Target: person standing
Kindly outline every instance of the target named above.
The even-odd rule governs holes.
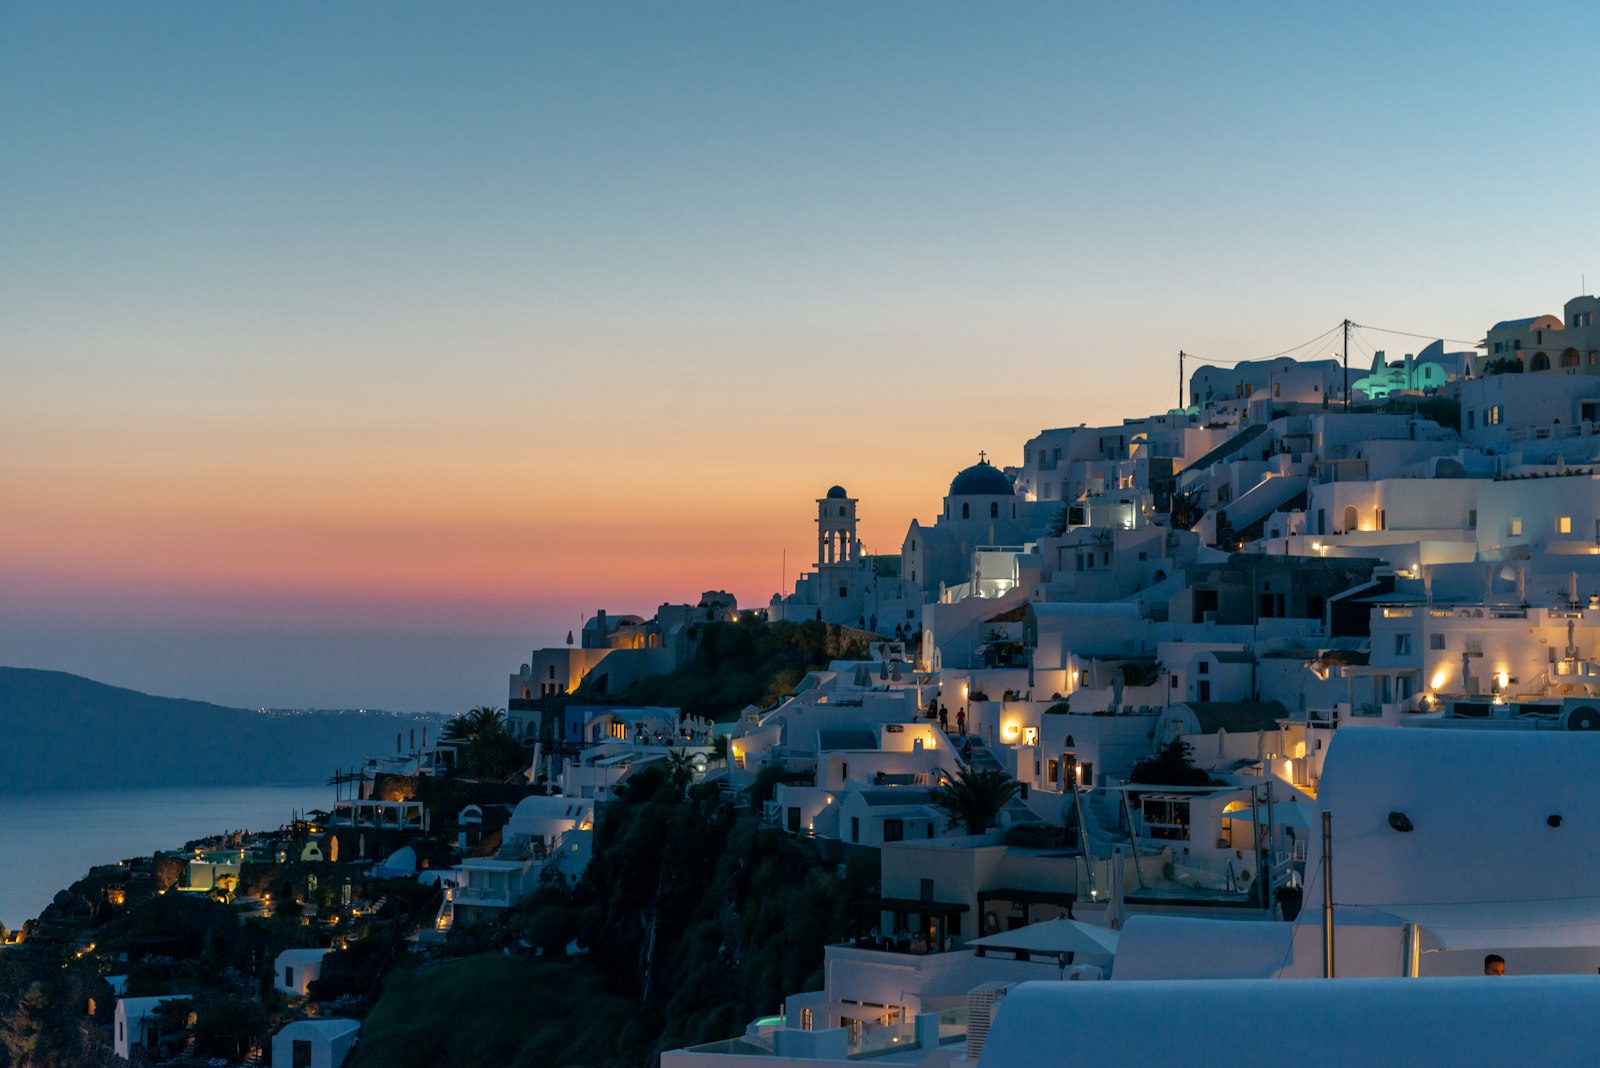
[[[958,709],[956,718],[958,734],[965,736],[966,715],[965,708]]]

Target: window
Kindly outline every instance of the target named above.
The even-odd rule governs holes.
[[[1572,531],[1572,520],[1570,516],[1558,516],[1556,522],[1556,529],[1558,534],[1570,534]]]
[[[839,588],[839,597],[842,599],[847,597],[848,593],[848,587],[842,584]]]
[[[1436,651],[1443,651],[1446,647],[1446,639],[1444,634],[1440,633],[1430,635],[1430,649]]]
[[[851,817],[851,841],[858,844],[860,840],[860,822],[859,817]]]
[[[291,1068],[311,1068],[313,1063],[312,1056],[312,1042],[307,1039],[294,1039],[292,1043],[292,1063]]]
[[[1411,654],[1411,649],[1410,634],[1401,633],[1394,635],[1394,651],[1396,656],[1404,656]]]
[[[1476,529],[1478,522],[1478,511],[1474,509],[1469,510],[1468,525],[1470,529]]]
[[[1467,429],[1471,430],[1475,428],[1475,411],[1469,409],[1466,414],[1467,416]]]
[[[962,519],[970,519],[970,504],[964,503],[962,507]]]
[[[883,830],[883,841],[888,842],[902,841],[904,837],[904,819],[885,819]]]
[[[1521,518],[1510,518],[1508,525],[1508,532],[1510,536],[1516,537],[1522,535],[1522,522]]]
[[[1499,425],[1502,421],[1503,415],[1503,409],[1501,405],[1494,405],[1489,407],[1485,410],[1484,427]]]
[[[930,878],[923,878],[919,880],[919,896],[921,901],[934,901],[934,880]]]
[[[1205,675],[1209,674],[1209,661],[1201,660],[1198,662],[1197,673],[1201,675]]]
[[[991,502],[991,518],[999,518],[999,507],[998,502]]]
[[[285,967],[284,972],[284,986],[292,990],[294,987],[294,971],[293,967]]]

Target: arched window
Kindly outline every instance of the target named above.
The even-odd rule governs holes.
[[[1560,359],[1560,366],[1565,367],[1577,367],[1580,363],[1580,357],[1578,351],[1574,348],[1569,348],[1562,353]]]
[[[1527,365],[1530,372],[1546,371],[1550,369],[1550,364],[1548,356],[1542,352],[1536,352]]]
[[[964,503],[962,509],[962,515],[963,519],[970,519],[970,504]]]
[[[1348,532],[1356,530],[1358,526],[1357,511],[1354,505],[1345,507],[1343,519],[1343,530],[1340,532]]]
[[[846,508],[842,504],[839,508],[839,517],[846,517]]]
[[[999,509],[998,502],[991,502],[991,518],[999,518]]]

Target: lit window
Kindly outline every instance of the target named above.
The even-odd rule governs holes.
[[[1557,534],[1570,534],[1572,530],[1572,521],[1570,516],[1559,516],[1556,521]]]
[[[1522,535],[1522,520],[1519,518],[1513,518],[1509,520],[1509,535],[1514,537]]]

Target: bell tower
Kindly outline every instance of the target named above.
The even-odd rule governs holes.
[[[830,488],[824,498],[818,499],[818,552],[816,564],[819,570],[829,565],[852,564],[858,559],[856,499],[850,498],[844,488],[836,485]]]

